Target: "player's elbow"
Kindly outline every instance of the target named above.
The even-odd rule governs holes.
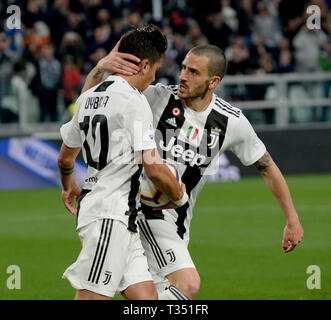
[[[63,143],[61,147],[60,154],[59,152],[58,159],[58,165],[61,167],[66,168],[70,168],[74,166],[76,157],[80,151],[80,148],[72,148],[68,147]]]
[[[160,170],[159,165],[155,164],[144,164],[144,168],[146,176],[151,180],[153,181],[155,180],[159,180],[161,176],[161,174]]]
[[[58,166],[60,167],[67,168],[71,168],[73,166],[74,162],[72,158],[66,155],[64,155],[60,153],[57,160],[58,160]]]

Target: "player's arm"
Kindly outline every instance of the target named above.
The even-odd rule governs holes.
[[[139,68],[136,63],[140,63],[140,59],[133,55],[124,53],[118,52],[120,41],[118,41],[116,45],[108,55],[101,59],[98,63],[89,73],[86,78],[84,86],[81,93],[82,93],[89,89],[98,84],[102,81],[105,72],[112,74],[119,73],[125,75],[131,75],[139,73]]]
[[[179,207],[185,204],[188,200],[188,196],[185,191],[185,184],[180,185],[177,181],[175,177],[168,168],[163,162],[157,150],[158,149],[150,149],[148,150],[143,150],[142,161],[146,175],[160,190],[168,195],[174,205],[167,206],[167,208],[174,208]]]
[[[287,223],[284,230],[283,239],[282,244],[284,252],[289,252],[293,250],[297,244],[301,242],[304,232],[299,220],[298,215],[294,206],[288,186],[283,176],[278,167],[273,160],[267,151],[259,160],[254,163],[255,167],[259,170],[269,188],[277,200],[279,204],[285,215]]]
[[[74,178],[74,167],[76,158],[80,152],[81,148],[70,148],[63,143],[58,158],[58,168],[60,175],[62,187],[62,200],[65,206],[69,212],[75,215],[77,214],[77,210],[74,204],[74,198],[77,202],[80,195],[81,189],[77,185]]]

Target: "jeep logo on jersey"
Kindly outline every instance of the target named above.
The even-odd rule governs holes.
[[[177,138],[173,136],[170,140],[167,146],[165,146],[163,141],[161,140],[159,141],[159,145],[161,149],[167,153],[167,158],[177,158],[182,159],[185,163],[188,162],[190,166],[200,166],[206,163],[207,156],[199,154],[199,153],[191,149],[193,148],[187,149],[185,149],[182,145],[178,144],[175,145],[176,139]]]

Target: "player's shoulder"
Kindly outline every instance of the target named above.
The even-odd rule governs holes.
[[[178,94],[178,85],[166,85],[159,83],[158,86],[164,90],[164,91],[169,93],[175,97],[175,98],[179,99]]]
[[[217,112],[223,115],[225,115],[229,118],[233,119],[234,120],[240,119],[242,114],[242,110],[237,107],[234,106],[230,103],[220,97],[216,95],[215,94],[214,100],[213,109]]]
[[[179,99],[178,94],[178,85],[166,85],[162,83],[157,83],[157,84],[149,86],[144,93],[147,91],[152,92],[159,95],[164,96],[168,96],[172,95],[177,99]]]
[[[119,76],[115,76],[111,75],[112,76],[108,76],[105,80],[86,91],[87,94],[107,93],[109,92],[116,93],[124,95],[130,94],[131,95],[139,97],[144,95],[138,89],[133,86],[132,86],[123,78]]]

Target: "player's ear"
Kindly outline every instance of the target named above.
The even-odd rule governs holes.
[[[219,76],[213,76],[209,84],[209,89],[213,90],[217,87],[221,80],[221,77]]]
[[[144,59],[140,62],[139,66],[142,73],[144,74],[149,70],[150,66],[150,61],[148,59]]]

